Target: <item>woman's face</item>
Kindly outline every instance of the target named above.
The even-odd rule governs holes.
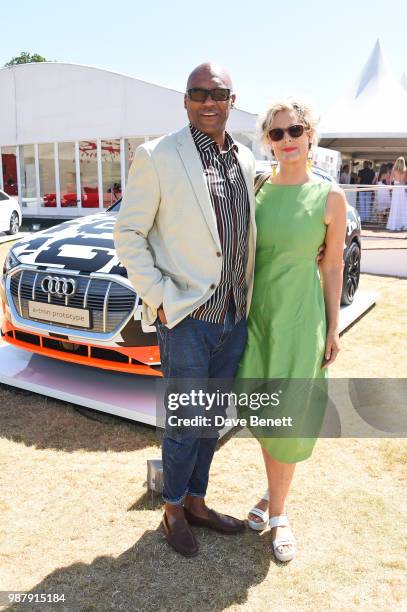
[[[291,136],[286,130],[281,141],[273,141],[269,140],[271,147],[274,151],[274,155],[279,162],[285,164],[297,163],[306,160],[308,156],[310,138],[308,133],[305,128],[302,136],[296,138]],[[295,112],[296,111],[286,110],[277,112],[273,119],[270,129],[279,128],[284,130],[293,125],[301,124]]]

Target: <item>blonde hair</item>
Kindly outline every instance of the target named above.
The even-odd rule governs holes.
[[[271,144],[269,136],[270,129],[276,114],[282,111],[293,111],[297,114],[298,121],[304,124],[307,132],[309,132],[311,141],[313,145],[318,145],[317,125],[318,127],[319,119],[315,114],[311,106],[304,102],[294,98],[287,98],[278,100],[272,103],[259,121],[258,128],[261,143],[265,148]]]
[[[394,165],[393,170],[394,171],[398,172],[401,174],[406,174],[407,170],[407,166],[404,157],[400,156],[401,157],[398,157]]]

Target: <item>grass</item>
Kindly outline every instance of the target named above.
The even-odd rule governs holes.
[[[159,501],[145,494],[146,459],[160,456],[159,439],[153,430],[108,416],[101,422],[87,419],[69,404],[0,385],[0,589],[66,594],[63,608],[48,604],[24,605],[24,610],[131,610],[260,611],[267,609],[277,612],[344,610],[348,611],[407,610],[407,558],[405,473],[407,457],[407,444],[405,439],[320,439],[310,460],[298,464],[288,503],[288,512],[298,546],[298,555],[288,566],[274,561],[271,551],[270,533],[247,532],[239,536],[225,536],[196,529],[201,548],[198,558],[184,559],[168,548],[159,529],[162,511]],[[407,349],[405,326],[407,310],[407,281],[363,275],[361,287],[381,292],[377,306],[341,338],[342,349],[330,376],[405,376]],[[251,439],[232,438],[215,453],[207,502],[218,510],[243,517],[266,486],[258,443]]]

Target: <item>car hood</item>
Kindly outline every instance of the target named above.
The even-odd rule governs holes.
[[[68,221],[31,235],[20,241],[11,249],[21,263],[35,265],[41,268],[50,266],[88,273],[95,272],[118,274],[122,276],[127,276],[125,268],[120,264],[115,251],[113,236],[113,230],[116,219],[116,213],[101,213]]]

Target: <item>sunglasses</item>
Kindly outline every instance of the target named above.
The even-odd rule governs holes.
[[[305,127],[301,124],[290,125],[287,129],[277,128],[271,129],[268,133],[271,141],[276,142],[281,141],[283,138],[286,131],[291,138],[298,138],[302,136],[304,132]]]
[[[205,102],[209,95],[213,101],[226,101],[230,99],[231,91],[230,89],[222,88],[215,88],[210,90],[196,87],[197,88],[191,88],[186,91],[190,99],[195,102]]]

